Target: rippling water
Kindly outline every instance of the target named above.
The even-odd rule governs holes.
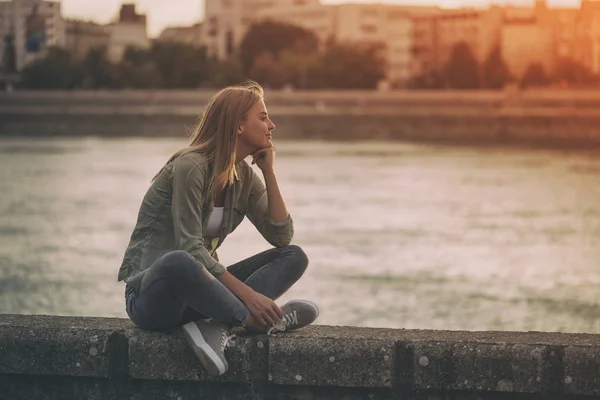
[[[305,277],[282,299],[301,297],[313,299],[322,306],[320,324],[388,327],[483,330],[524,330],[600,332],[600,158],[598,153],[515,149],[469,148],[380,143],[280,142],[276,164],[280,185],[296,224],[295,243],[304,247],[311,261]],[[143,195],[152,176],[173,151],[185,145],[184,140],[90,139],[0,139],[0,313],[105,316],[125,317],[122,284],[115,279]],[[247,220],[226,241],[218,254],[226,265],[268,248]]]

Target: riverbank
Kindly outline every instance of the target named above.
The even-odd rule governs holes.
[[[266,99],[270,114],[277,125],[276,139],[372,140],[427,141],[446,143],[500,144],[520,144],[557,147],[600,147],[600,114],[596,111],[600,103],[600,92],[539,91],[530,92],[267,92]],[[20,92],[0,94],[0,134],[7,136],[120,136],[183,137],[194,125],[212,91],[130,91],[120,92]]]

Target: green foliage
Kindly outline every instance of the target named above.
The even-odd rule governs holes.
[[[137,89],[154,88],[163,86],[163,81],[156,64],[152,58],[150,52],[134,48],[128,48],[125,53],[122,61],[119,66],[119,77],[123,87]]]
[[[298,88],[305,88],[309,86],[309,75],[319,64],[320,57],[319,53],[303,47],[302,43],[298,43],[293,48],[282,51],[279,56],[279,59],[282,66],[287,73],[287,83]]]
[[[206,84],[217,87],[222,87],[237,84],[245,80],[242,71],[241,64],[237,56],[233,56],[223,61],[212,58],[209,59],[209,73],[210,79]]]
[[[84,79],[81,85],[87,88],[101,88],[112,89],[121,87],[120,74],[118,67],[109,61],[107,55],[107,51],[105,47],[97,47],[91,49],[83,60],[82,65],[84,72]]]
[[[575,60],[568,58],[562,58],[557,61],[553,77],[555,81],[564,82],[574,85],[588,84],[593,82],[597,79],[592,72],[585,66]]]
[[[149,51],[148,57],[155,65],[161,81],[165,88],[197,88],[203,85],[209,78],[210,67],[206,48],[202,47],[196,47],[180,43],[162,42],[156,42]]]
[[[270,88],[279,89],[283,87],[289,80],[289,74],[286,70],[285,65],[269,51],[264,51],[255,58],[249,76],[254,80],[261,83],[265,86]]]
[[[502,56],[500,45],[496,45],[490,53],[483,64],[483,72],[485,87],[491,89],[502,89],[512,78],[511,73]]]
[[[318,38],[314,33],[301,27],[289,24],[278,22],[267,21],[256,24],[253,24],[243,38],[240,44],[239,54],[242,70],[246,74],[250,73],[257,57],[265,57],[264,53],[270,53],[276,60],[284,50],[296,48],[300,46],[311,52],[316,52],[318,49]]]
[[[430,72],[419,75],[412,78],[408,83],[408,87],[412,89],[425,89],[436,90],[443,89],[445,84],[445,77],[441,74],[436,71],[430,71]]]
[[[355,89],[373,89],[377,87],[378,82],[385,77],[385,62],[380,56],[381,46],[377,45],[366,47],[360,47],[355,45],[334,43],[330,45],[326,51],[315,63],[308,73],[308,86],[314,88]]]
[[[159,88],[171,89],[180,88],[219,87],[239,83],[247,79],[254,79],[269,88],[281,88],[288,85],[298,88],[373,89],[385,76],[385,63],[381,55],[383,47],[379,44],[363,45],[340,43],[330,40],[321,47],[314,33],[292,25],[269,22],[265,22],[252,27],[243,39],[238,53],[233,53],[226,61],[209,57],[205,47],[197,47],[175,42],[155,42],[149,49],[127,48],[120,63],[114,63],[109,60],[106,48],[94,48],[81,60],[74,60],[67,52],[56,50],[28,67],[24,74],[26,87],[66,89],[76,88],[107,89],[131,88],[136,89]]]
[[[12,74],[17,73],[16,62],[16,56],[15,39],[13,33],[8,33],[3,37],[4,43],[4,53],[3,55],[1,71],[5,73]]]
[[[545,85],[549,83],[549,79],[544,68],[542,64],[538,63],[531,63],[528,67],[526,71],[521,79],[520,84],[521,87],[537,86],[541,86]]]
[[[479,65],[467,43],[463,42],[460,42],[454,46],[450,59],[445,69],[445,77],[448,86],[453,89],[475,89],[480,87],[480,76]]]
[[[55,48],[48,49],[47,57],[36,61],[28,65],[22,72],[22,79],[21,86],[27,88],[50,89],[70,89],[76,87],[82,78],[82,69],[77,63],[73,61],[71,55],[67,52],[61,49]]]

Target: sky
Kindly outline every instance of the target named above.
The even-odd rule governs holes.
[[[182,26],[191,25],[203,18],[204,0],[74,0],[62,0],[63,15],[68,18],[74,18],[92,20],[102,23],[106,23],[114,19],[120,7],[123,2],[136,2],[139,11],[148,15],[148,32],[151,37],[157,37],[166,26]],[[459,7],[464,6],[478,7],[485,6],[491,3],[498,4],[532,5],[535,0],[360,0],[361,3],[385,3],[431,5],[438,5],[444,7]],[[555,7],[572,6],[578,6],[581,0],[548,0],[548,4]],[[351,0],[322,0],[323,3],[328,4],[347,2]]]

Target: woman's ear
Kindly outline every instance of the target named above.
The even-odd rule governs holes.
[[[241,135],[243,132],[243,128],[241,124],[238,127],[237,131],[237,135]]]

